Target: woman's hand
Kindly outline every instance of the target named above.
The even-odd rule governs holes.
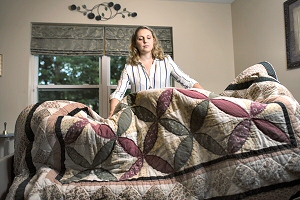
[[[195,83],[193,86],[193,88],[205,89],[198,83]]]
[[[108,118],[112,117],[113,114],[116,106],[120,101],[118,99],[114,98],[112,100],[111,98],[110,105],[110,112]]]

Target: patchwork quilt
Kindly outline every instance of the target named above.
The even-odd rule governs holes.
[[[171,199],[189,200],[194,199],[291,199],[299,197],[300,185],[300,151],[299,147],[300,135],[300,107],[288,89],[279,82],[271,63],[263,62],[248,68],[235,78],[231,84],[219,95],[206,90],[196,89],[168,88],[144,91],[128,95],[119,104],[112,118],[104,119],[89,107],[78,102],[60,100],[43,102],[28,106],[20,113],[15,126],[15,146],[14,167],[15,177],[6,199],[135,199]]]

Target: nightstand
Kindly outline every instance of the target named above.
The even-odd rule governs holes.
[[[0,134],[0,139],[4,138],[5,139],[9,139],[14,137],[14,134],[13,133],[9,133],[7,134]]]

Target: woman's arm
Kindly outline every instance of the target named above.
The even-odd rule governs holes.
[[[178,83],[180,83],[183,87],[188,88],[198,88],[203,89],[203,87],[195,80],[181,70],[180,68],[173,60],[170,56],[167,57],[170,68],[171,66],[171,71],[172,75]]]
[[[110,111],[109,116],[110,118],[113,114],[116,106],[124,96],[126,92],[130,81],[129,78],[126,68],[126,65],[122,72],[119,81],[118,79],[118,84],[116,90],[111,94],[109,98],[110,100]]]

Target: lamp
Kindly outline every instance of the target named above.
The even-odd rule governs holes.
[[[88,17],[90,19],[94,19],[98,21],[106,21],[110,19],[113,19],[116,15],[120,14],[124,18],[127,16],[125,15],[126,13],[128,17],[136,17],[138,13],[134,12],[130,12],[125,9],[127,8],[124,8],[121,12],[121,5],[119,4],[115,4],[112,2],[108,2],[110,3],[104,2],[106,3],[101,3],[94,6],[93,8],[89,9],[85,6],[87,5],[82,5],[82,8],[85,10],[81,10],[81,7],[74,4],[73,4],[68,8],[72,11],[76,11],[75,10],[81,13],[83,13],[83,15]],[[103,8],[106,13],[106,14],[103,12],[100,14],[101,7]],[[94,14],[95,10],[97,13],[97,15]],[[109,16],[107,18],[107,14],[108,12]]]

